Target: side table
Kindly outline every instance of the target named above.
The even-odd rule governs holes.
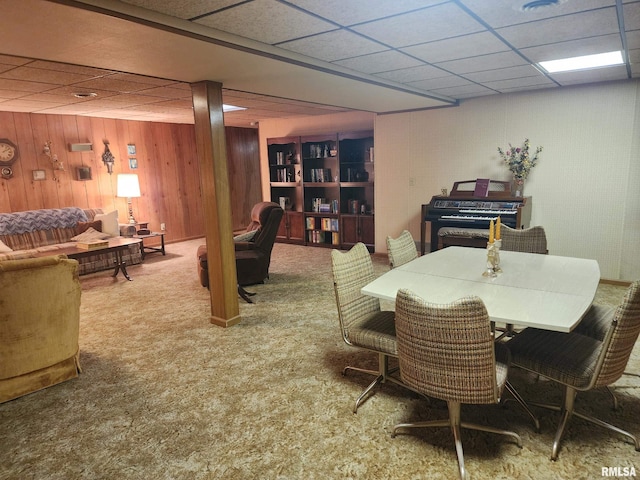
[[[134,235],[133,238],[141,239],[141,251],[142,259],[144,260],[146,255],[153,253],[162,253],[163,256],[166,255],[165,248],[165,242],[164,238],[165,232],[153,232],[143,235]],[[146,239],[155,238],[159,237],[161,242],[161,247],[150,246],[146,246],[144,242]]]

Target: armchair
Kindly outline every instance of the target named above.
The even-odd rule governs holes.
[[[260,202],[252,207],[251,222],[247,228],[247,232],[256,232],[249,241],[236,241],[235,246],[238,292],[245,301],[252,303],[249,297],[250,293],[245,290],[243,286],[261,283],[268,278],[271,254],[280,222],[284,213],[282,208],[277,204],[272,202]],[[201,245],[197,252],[199,277],[202,286],[209,288],[207,256],[207,245]]]
[[[0,359],[0,403],[31,393],[76,377],[80,371],[79,356],[79,327],[81,288],[78,276],[78,262],[63,255],[0,261]]]

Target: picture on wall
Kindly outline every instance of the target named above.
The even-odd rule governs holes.
[[[133,144],[129,144],[128,143],[127,148],[128,155],[135,155],[136,153],[136,146]]]
[[[129,165],[130,169],[137,169],[138,167],[138,165],[137,158],[129,158]]]
[[[77,167],[77,176],[78,180],[84,181],[91,180],[92,176],[91,167]]]

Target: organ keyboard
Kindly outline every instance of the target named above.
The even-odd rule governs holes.
[[[464,229],[484,229],[488,230],[490,221],[496,220],[499,215],[502,223],[512,228],[527,228],[530,223],[532,203],[531,197],[511,197],[510,189],[507,182],[497,181],[491,181],[490,185],[495,184],[502,190],[488,191],[487,197],[473,197],[474,190],[462,190],[459,186],[476,182],[472,181],[456,182],[450,196],[434,196],[429,204],[422,205],[421,224],[421,253],[425,254],[426,223],[431,222],[430,250],[434,251],[438,248],[439,240],[438,231],[444,227],[454,227],[462,232],[461,238],[466,237],[467,241],[460,244],[465,245],[483,246],[486,242],[485,238],[475,242],[468,241],[473,235],[464,236]]]

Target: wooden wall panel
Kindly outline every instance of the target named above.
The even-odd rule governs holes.
[[[117,208],[120,223],[128,220],[127,200],[116,196],[116,179],[118,173],[136,173],[139,178],[142,197],[132,201],[135,219],[147,222],[152,230],[159,230],[161,222],[166,224],[166,238],[168,242],[204,236],[203,211],[194,125],[134,121],[78,116],[31,114],[15,112],[0,112],[0,138],[8,138],[19,146],[20,157],[13,166],[14,177],[7,180],[0,178],[0,213],[33,209],[78,206],[82,208],[103,208],[106,212]],[[249,222],[251,207],[261,200],[257,130],[227,127],[226,131],[229,162],[234,229],[244,228]],[[50,141],[52,151],[64,165],[65,171],[54,171],[50,159],[43,152],[45,143]],[[109,175],[102,159],[105,139],[115,159],[113,175]],[[70,152],[70,143],[93,143],[93,150],[86,152]],[[87,165],[92,171],[92,179],[85,181],[78,180],[76,168]],[[41,169],[46,171],[46,181],[33,181],[32,170]],[[130,169],[129,157],[137,159],[137,169]],[[136,153],[129,155],[127,148],[128,144],[135,145]]]
[[[262,200],[261,181],[259,163],[259,142],[257,129],[226,127],[226,135],[229,183],[234,186],[232,193],[233,229],[240,230],[251,222],[250,213],[253,206]]]

